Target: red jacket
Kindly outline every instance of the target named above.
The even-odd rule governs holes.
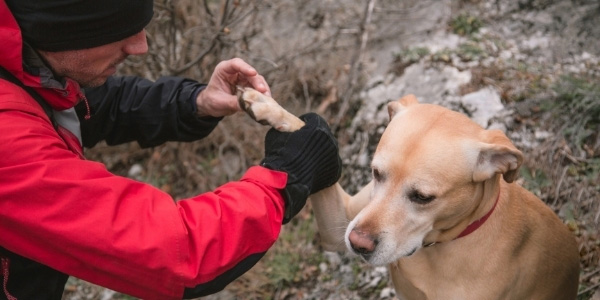
[[[234,272],[246,259],[259,256],[272,246],[279,235],[285,204],[279,191],[286,185],[287,174],[256,166],[249,169],[240,181],[228,183],[211,192],[175,202],[173,198],[155,187],[110,173],[103,164],[83,159],[77,154],[81,144],[70,147],[57,132],[40,106],[22,88],[0,79],[0,190],[0,247],[65,273],[127,294],[146,299],[181,299],[184,289],[223,280],[224,274],[241,274]],[[43,79],[25,72],[22,65],[22,42],[19,29],[4,1],[0,0],[0,64],[28,86],[34,87],[56,111],[72,108],[83,96],[76,82],[67,80],[66,85],[57,89],[44,87]]]

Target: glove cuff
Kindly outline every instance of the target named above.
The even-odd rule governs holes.
[[[304,185],[300,184],[292,184],[286,186],[281,192],[283,196],[285,203],[285,210],[283,219],[282,224],[286,224],[295,216],[301,211],[304,206],[309,195],[309,190]]]

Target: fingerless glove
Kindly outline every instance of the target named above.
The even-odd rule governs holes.
[[[338,149],[338,144],[325,120],[315,113],[309,113],[300,117],[307,125],[294,132],[280,132],[274,129],[269,130],[265,139],[265,157],[260,164],[270,169],[286,172],[288,175],[287,184],[283,191],[283,195],[286,202],[286,208],[283,223],[289,222],[304,206],[309,195],[319,191],[336,183],[340,177],[342,164]]]

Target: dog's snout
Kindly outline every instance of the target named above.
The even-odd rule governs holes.
[[[357,253],[365,257],[369,255],[374,251],[376,247],[378,242],[377,238],[367,233],[360,230],[354,229],[349,233],[348,239],[353,250]]]

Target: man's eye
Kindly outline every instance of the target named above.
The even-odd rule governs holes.
[[[414,190],[409,193],[409,200],[412,202],[419,204],[425,204],[429,203],[435,199],[435,196],[431,195],[426,195],[416,190]]]

